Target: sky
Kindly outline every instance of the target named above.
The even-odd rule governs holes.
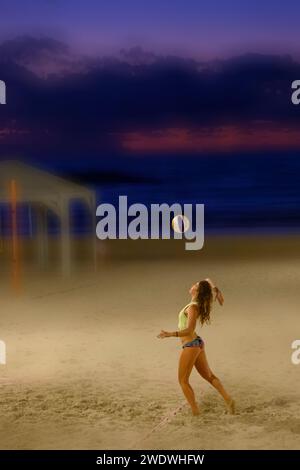
[[[101,151],[108,149],[138,154],[166,152],[229,151],[264,149],[273,145],[282,148],[299,147],[298,126],[299,112],[290,105],[290,83],[298,77],[300,57],[296,48],[300,42],[300,2],[271,0],[218,0],[203,1],[195,0],[109,0],[0,0],[0,66],[1,78],[7,81],[8,104],[0,116],[0,140],[2,144],[39,149],[45,144],[49,150],[56,138],[65,152],[73,150],[72,130],[76,128],[77,138],[76,147],[88,147]],[[242,59],[249,53],[274,54],[274,59],[267,56]],[[60,75],[59,81],[49,79],[46,87],[44,80],[53,72]],[[104,62],[105,55],[113,55],[119,62]],[[217,66],[211,64],[216,57],[219,61]],[[285,57],[294,56],[295,63]]]
[[[192,0],[151,0],[146,1],[134,0],[38,0],[1,0],[0,29],[0,39],[23,34],[47,34],[72,45],[77,52],[92,53],[111,53],[123,48],[138,46],[161,52],[165,51],[189,55],[196,55],[204,57],[215,57],[247,50],[257,50],[294,53],[300,38],[299,20],[300,16],[300,5],[299,1],[262,0],[258,1],[242,0],[212,0],[208,1]]]
[[[300,148],[299,127],[300,113],[298,107],[291,103],[291,84],[300,74],[300,62],[286,55],[243,54],[215,61],[191,60],[182,55],[166,56],[155,54],[147,54],[140,48],[129,49],[121,56],[108,59],[100,55],[94,58],[84,55],[79,58],[71,53],[65,43],[52,38],[36,38],[32,36],[22,36],[0,43],[0,78],[6,82],[7,104],[0,108],[0,134],[1,154],[21,152],[47,154],[60,152],[64,155],[87,152],[93,153],[130,154],[140,156],[163,153],[189,153],[253,151]]]
[[[153,0],[149,1],[135,0],[0,0],[0,78],[7,84],[7,104],[0,107],[0,159],[21,159],[36,165],[97,186],[106,201],[113,201],[120,191],[139,201],[142,196],[147,204],[155,198],[165,201],[200,201],[208,205],[208,219],[212,227],[263,227],[291,228],[300,227],[299,212],[299,195],[300,108],[291,104],[291,82],[300,78],[300,27],[300,2],[271,0],[249,1]]]

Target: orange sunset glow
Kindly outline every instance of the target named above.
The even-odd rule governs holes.
[[[291,149],[300,147],[300,133],[298,127],[290,127],[262,126],[254,125],[250,127],[242,127],[229,125],[213,129],[209,128],[191,129],[182,127],[151,131],[131,132],[123,133],[120,137],[123,146],[126,150],[134,152],[147,152],[151,153],[160,152],[184,152],[225,151],[273,149]]]

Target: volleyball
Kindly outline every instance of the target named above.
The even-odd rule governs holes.
[[[190,226],[190,222],[188,218],[186,216],[182,215],[178,215],[174,217],[172,221],[172,227],[175,232],[180,233],[184,233],[188,230]]]

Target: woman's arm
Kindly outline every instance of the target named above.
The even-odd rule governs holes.
[[[224,303],[224,298],[222,293],[218,287],[213,283],[211,279],[207,278],[205,280],[211,285],[213,292],[214,290],[215,296],[215,301],[218,300],[219,304],[222,306]]]
[[[188,319],[187,328],[183,330],[173,332],[169,332],[162,330],[161,331],[159,335],[157,337],[163,339],[161,338],[172,337],[180,337],[187,336],[192,333],[195,329],[198,315],[198,308],[195,304],[186,309],[188,310],[187,311]]]

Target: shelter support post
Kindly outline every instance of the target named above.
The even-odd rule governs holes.
[[[72,269],[71,260],[71,239],[70,214],[69,199],[63,199],[61,205],[61,253],[62,273],[64,277],[69,277],[71,274],[71,267]]]
[[[20,264],[20,260],[19,243],[18,236],[17,213],[17,196],[18,198],[17,189],[17,184],[16,180],[10,180],[10,198],[11,212],[12,234],[12,285],[15,293],[19,295],[21,288]]]
[[[97,272],[97,246],[96,227],[96,197],[94,194],[91,199],[92,199],[91,204],[92,225],[92,235],[93,257],[94,271]]]
[[[48,258],[48,238],[47,215],[47,208],[40,204],[37,208],[37,230],[38,260],[40,269],[44,270],[47,266]]]

